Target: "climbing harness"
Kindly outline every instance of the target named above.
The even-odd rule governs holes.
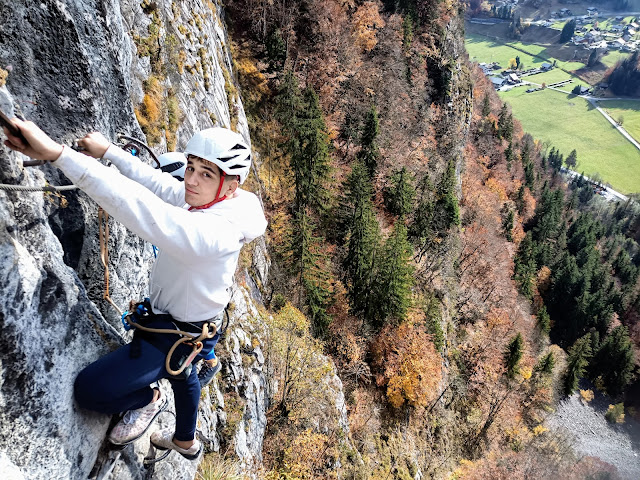
[[[208,321],[195,323],[185,322],[179,322],[186,326],[190,326],[199,332],[197,333],[191,332],[178,328],[175,321],[172,322],[176,329],[164,328],[153,328],[143,325],[154,318],[148,297],[142,302],[136,303],[130,302],[129,311],[123,313],[121,317],[125,330],[130,330],[132,327],[147,333],[179,335],[179,338],[174,343],[169,350],[165,362],[165,366],[168,373],[175,377],[181,377],[187,368],[189,368],[189,372],[184,374],[185,378],[190,371],[191,364],[195,358],[202,350],[204,345],[202,341],[214,338],[217,332],[217,328],[214,322]],[[177,370],[172,367],[172,357],[177,348],[182,344],[189,345],[192,349],[189,355],[185,358],[181,358]]]

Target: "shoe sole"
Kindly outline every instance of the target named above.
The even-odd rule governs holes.
[[[143,436],[148,430],[159,414],[166,410],[168,406],[168,401],[165,400],[163,404],[153,417],[150,420],[147,425],[141,433],[135,437],[124,442],[119,442],[113,441],[110,437],[109,440],[113,445],[121,446],[125,446],[137,440]]]
[[[189,459],[190,460],[194,460],[198,458],[202,452],[203,450],[203,445],[201,441],[200,446],[200,447],[197,453],[193,454],[189,454],[183,453],[173,448],[158,445],[151,441],[151,443],[156,449],[164,451],[169,450],[174,450],[185,458]]]

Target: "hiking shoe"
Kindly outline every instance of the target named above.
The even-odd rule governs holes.
[[[117,424],[113,428],[109,435],[109,440],[112,444],[119,445],[125,445],[134,441],[141,437],[148,429],[151,424],[159,414],[167,408],[168,403],[164,395],[161,394],[160,398],[155,402],[153,402],[139,409],[131,410],[127,411]]]
[[[198,374],[198,378],[200,382],[201,388],[203,388],[211,382],[214,377],[221,369],[221,363],[219,359],[215,358],[216,362],[214,366],[210,365],[208,361],[204,360],[202,366]]]
[[[165,450],[172,449],[179,453],[184,457],[190,460],[196,459],[201,453],[203,449],[202,443],[197,439],[195,439],[194,444],[189,449],[185,449],[178,446],[173,442],[173,431],[169,430],[157,431],[151,435],[150,440],[153,446],[160,450]]]

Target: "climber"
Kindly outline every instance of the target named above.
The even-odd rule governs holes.
[[[183,153],[179,152],[168,152],[158,156],[158,167],[161,171],[169,173],[179,180],[183,182],[187,165],[187,159]],[[203,358],[202,365],[198,373],[198,377],[201,388],[207,386],[221,369],[221,364],[215,355],[214,348],[210,353]],[[221,331],[221,324],[216,324],[217,330]]]
[[[251,157],[249,148],[240,135],[224,128],[212,128],[196,133],[188,143],[185,153],[188,159],[184,183],[141,162],[111,143],[99,133],[91,133],[77,142],[90,157],[109,159],[119,172],[55,142],[33,123],[11,119],[27,142],[4,129],[8,147],[34,159],[50,161],[110,214],[142,238],[158,246],[160,250],[149,280],[150,305],[152,309],[149,326],[162,328],[197,329],[205,322],[219,322],[227,304],[241,246],[264,233],[266,222],[260,203],[255,195],[239,188],[249,173]],[[188,459],[196,459],[202,450],[202,444],[195,436],[200,387],[195,367],[184,381],[172,377],[164,366],[167,349],[174,339],[165,339],[171,335],[136,334],[134,340],[90,364],[79,373],[74,385],[76,402],[83,408],[107,414],[127,411],[110,432],[109,440],[118,446],[130,443],[143,435],[157,416],[167,407],[167,400],[159,388],[150,386],[162,378],[168,379],[173,390],[176,414],[176,430],[152,433],[151,444],[162,450],[174,449]],[[196,361],[212,352],[217,336],[206,341]]]

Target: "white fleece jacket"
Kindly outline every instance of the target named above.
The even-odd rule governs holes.
[[[62,170],[69,179],[83,190],[107,212],[143,239],[156,245],[160,250],[150,277],[150,300],[155,313],[171,313],[176,320],[196,322],[211,319],[222,311],[230,299],[229,288],[232,284],[241,247],[264,233],[267,224],[259,199],[252,193],[238,189],[232,198],[220,202],[207,209],[189,211],[184,199],[185,187],[183,182],[144,163],[112,144],[103,157],[112,162],[120,171],[105,166],[93,159],[66,147],[59,158],[53,164]]]

